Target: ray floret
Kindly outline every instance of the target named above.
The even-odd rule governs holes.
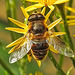
[[[32,56],[31,56],[28,54],[27,53],[28,61],[31,62]]]
[[[68,23],[75,23],[75,20],[70,20],[68,21],[66,22]],[[60,24],[63,24],[65,22],[60,22]]]
[[[18,49],[20,46],[17,45],[13,47],[8,53],[9,54]]]
[[[28,20],[29,15],[21,5],[21,9],[26,19]]]
[[[50,9],[54,9],[54,6],[52,5],[64,3],[70,1],[68,0],[25,0],[27,1],[34,2],[38,2],[38,3],[30,6],[25,9],[27,11],[31,11],[35,9],[40,8],[44,6],[46,6],[47,8],[47,5]],[[50,8],[50,6],[51,6],[51,7]]]
[[[40,68],[41,64],[41,60],[37,60],[38,65]]]
[[[18,39],[6,46],[6,48],[11,47],[19,43],[19,41],[20,43],[23,37],[21,37]]]
[[[63,18],[60,18],[58,19],[49,25],[47,26],[49,30],[51,29],[59,23],[62,19]]]
[[[25,11],[30,11],[34,10],[38,8],[41,8],[45,5],[38,3],[40,4],[35,4],[30,6],[26,8],[25,7]]]
[[[57,1],[53,4],[59,4],[64,3],[70,1],[68,0],[55,0]]]
[[[69,26],[74,25],[75,25],[75,23],[70,23],[67,25],[71,25]]]
[[[27,0],[25,1],[34,2],[39,2],[39,0]]]
[[[65,6],[66,9],[74,13],[75,13],[75,9],[70,7]]]
[[[41,12],[42,15],[46,14],[45,13],[46,8],[45,6]]]
[[[64,32],[53,32],[53,34],[49,37],[53,37],[63,35],[67,33]]]
[[[71,16],[67,15],[66,18],[69,19],[75,19],[75,16]]]
[[[25,34],[28,30],[24,29],[17,28],[11,27],[6,27],[5,29],[12,31],[19,33]]]
[[[49,50],[55,53],[59,53],[57,49],[56,51],[52,45],[51,46],[50,44]]]
[[[45,17],[45,21],[46,23],[48,19],[53,10],[52,8],[47,14]]]
[[[20,27],[27,29],[28,29],[28,26],[23,23],[20,22],[9,17],[8,18],[9,20]]]

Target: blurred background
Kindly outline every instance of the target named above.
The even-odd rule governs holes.
[[[6,29],[4,28],[9,26],[8,21],[7,14],[6,1],[4,0],[0,0],[0,75],[10,75],[8,74],[15,75],[21,75],[20,71],[21,73],[21,69],[23,66],[24,65],[26,66],[24,67],[26,75],[30,75],[28,74],[31,73],[34,75],[35,72],[38,71],[43,73],[43,75],[56,75],[57,71],[57,70],[51,61],[48,57],[43,61],[41,66],[39,69],[38,65],[34,59],[31,59],[33,60],[29,63],[26,57],[24,57],[27,62],[23,63],[23,65],[22,65],[17,62],[13,64],[10,64],[9,61],[9,56],[8,52],[10,49],[11,48],[6,49],[5,46],[10,43],[12,42],[12,40],[11,36],[10,31],[4,30]],[[72,63],[71,59],[67,57],[64,57],[63,65],[62,68],[65,73],[72,67],[72,69],[70,73],[70,75],[75,75],[75,70]],[[24,22],[24,16],[20,8],[21,5],[22,7],[22,3],[21,0],[16,0],[16,7],[15,5],[16,9],[16,19],[21,22]],[[72,36],[75,34],[75,26],[69,26],[70,31],[73,43],[74,43],[74,48],[75,46],[75,37]],[[58,62],[60,61],[58,61],[59,59],[59,54],[57,54],[53,53],[54,56],[57,61]],[[75,0],[73,2],[73,3],[72,7],[75,8]],[[75,15],[74,13],[71,13],[71,15]],[[20,63],[25,60],[23,59]],[[13,25],[12,26],[13,28]],[[12,74],[13,73],[15,74]]]

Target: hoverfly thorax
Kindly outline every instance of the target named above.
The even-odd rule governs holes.
[[[30,15],[28,20],[31,26],[30,27],[30,32],[35,35],[40,35],[41,33],[41,35],[45,33],[47,29],[46,28],[44,22],[45,18],[42,14],[38,13],[39,14],[33,13],[35,14]]]

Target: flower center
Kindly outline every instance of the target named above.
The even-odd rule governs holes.
[[[58,0],[47,0],[47,5],[52,5]]]
[[[39,0],[39,4],[40,3],[46,6],[50,5],[54,5],[52,4],[54,3],[58,0]]]

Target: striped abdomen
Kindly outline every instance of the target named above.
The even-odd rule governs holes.
[[[45,40],[41,42],[40,41],[36,42],[34,42],[31,48],[31,50],[33,57],[37,60],[43,60],[46,55],[47,55],[49,45],[48,47],[48,44],[46,42],[46,40]]]

